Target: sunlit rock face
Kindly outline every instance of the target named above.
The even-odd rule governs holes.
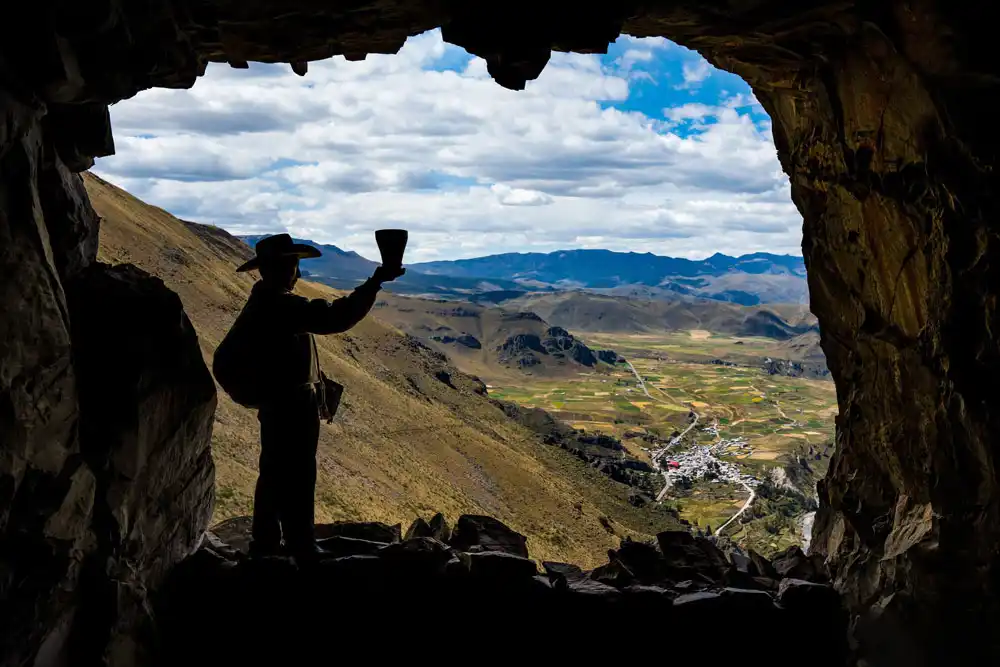
[[[873,664],[962,664],[955,651],[969,652],[968,660],[995,658],[1000,575],[994,559],[1000,532],[996,437],[1000,402],[995,382],[999,243],[989,221],[996,219],[998,126],[992,117],[999,73],[987,4],[960,0],[843,4],[682,2],[610,3],[582,11],[580,3],[539,1],[492,4],[387,0],[351,4],[264,0],[229,3],[187,0],[79,0],[53,9],[45,2],[18,5],[18,20],[0,21],[0,533],[0,593],[3,661],[17,664],[40,651],[48,660],[71,641],[88,559],[112,543],[96,524],[109,507],[107,470],[86,457],[83,365],[95,363],[74,322],[74,281],[84,279],[94,261],[97,222],[75,173],[114,150],[106,105],[152,86],[190,87],[209,62],[287,62],[308,77],[306,62],[342,53],[352,60],[373,52],[395,52],[408,36],[441,25],[445,39],[485,58],[497,83],[516,89],[543,70],[551,49],[599,52],[622,31],[637,36],[662,35],[701,51],[709,60],[746,78],[772,117],[776,146],[804,221],[803,250],[809,272],[811,307],[821,322],[822,342],[839,394],[838,452],[823,487],[812,547],[827,556],[835,580],[856,616],[855,651]],[[211,479],[205,428],[197,425],[211,406],[210,378],[193,368],[198,351],[175,304],[143,278],[96,269],[104,277],[80,284],[103,290],[127,278],[137,299],[149,299],[150,316],[176,312],[170,344],[192,369],[195,423],[166,407],[154,408],[159,431],[136,431],[183,449],[180,459],[205,468],[191,479]],[[188,527],[171,537],[168,552],[178,557],[203,522],[202,501],[189,503],[156,486],[159,504],[183,513]],[[118,443],[125,460],[142,461],[154,449],[143,436]],[[152,395],[168,402],[172,376],[153,374]],[[184,424],[191,437],[171,440],[165,433]],[[154,584],[160,566],[138,573]],[[132,496],[130,508],[148,506]]]

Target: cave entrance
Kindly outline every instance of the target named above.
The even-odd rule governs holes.
[[[372,229],[397,226],[410,230],[409,274],[387,292],[492,304],[499,310],[533,312],[591,346],[618,349],[646,379],[646,396],[627,366],[606,365],[579,380],[575,373],[595,370],[589,361],[557,367],[551,356],[505,351],[516,343],[492,328],[492,313],[461,320],[404,315],[427,302],[385,300],[374,315],[449,356],[459,369],[482,378],[494,397],[510,397],[590,432],[615,436],[625,442],[629,465],[652,466],[649,477],[630,485],[636,505],[666,501],[697,531],[710,531],[769,558],[793,544],[806,544],[818,481],[824,475],[832,453],[836,399],[809,310],[804,266],[800,257],[802,223],[771,139],[770,120],[742,78],[711,66],[701,55],[662,38],[618,37],[604,54],[553,53],[545,70],[522,91],[505,90],[490,79],[486,61],[444,41],[438,29],[408,39],[396,55],[374,54],[357,63],[339,57],[311,64],[303,77],[284,64],[250,64],[247,70],[212,63],[193,89],[151,89],[111,107],[117,154],[97,160],[94,172],[138,197],[190,222],[215,224],[253,244],[259,234],[288,231],[293,237],[377,258]],[[256,428],[234,429],[238,410],[223,394],[218,407],[214,455],[218,467],[215,523],[252,512],[253,477],[241,474],[249,452],[256,449]],[[147,255],[123,242],[137,222],[118,215],[112,188],[93,184],[90,199],[104,219],[99,256],[113,263],[130,259],[163,280],[189,304],[213,299],[186,280],[198,267],[177,268],[173,247]],[[564,264],[545,272],[502,265],[461,269],[423,263],[509,253],[570,253]],[[301,264],[308,279],[349,290],[367,276],[354,260],[331,248],[326,258]],[[320,468],[320,520],[406,511],[355,505],[339,496],[336,474]],[[228,324],[188,307],[208,357]],[[600,533],[591,551],[603,560],[609,540]],[[462,338],[495,356],[470,358]],[[324,436],[320,447],[336,458],[340,448]],[[548,302],[542,290],[560,290],[565,302]],[[651,531],[633,523],[621,529],[649,535]],[[554,557],[575,562],[580,557],[555,550]],[[227,307],[238,308],[245,296],[233,296]],[[676,469],[655,470],[669,459]]]
[[[79,391],[71,362],[89,359],[84,326],[70,327],[68,312],[91,290],[107,295],[128,284],[126,276],[98,284],[79,282],[96,253],[96,221],[75,174],[114,150],[106,106],[148,87],[190,87],[208,62],[290,62],[301,71],[310,60],[396,51],[408,37],[441,25],[444,39],[486,59],[489,76],[507,88],[520,88],[544,69],[552,51],[602,53],[620,32],[639,37],[667,36],[748,81],[773,123],[775,144],[796,205],[804,217],[803,242],[812,309],[822,326],[823,347],[839,392],[838,451],[822,489],[814,547],[826,553],[848,605],[863,622],[855,626],[860,651],[871,664],[945,664],[964,652],[986,662],[997,655],[992,631],[998,617],[996,544],[1000,538],[995,461],[1000,397],[988,379],[997,364],[995,242],[998,134],[989,116],[999,80],[988,9],[966,2],[821,3],[806,10],[783,3],[656,3],[599,7],[585,13],[565,2],[466,7],[451,3],[384,3],[350,12],[298,2],[277,11],[269,3],[198,3],[158,0],[145,4],[79,2],[50,15],[46,2],[24,8],[35,16],[0,24],[1,173],[0,262],[4,285],[0,386],[2,498],[24,521],[3,524],[5,539],[65,555],[84,543],[87,498],[96,498],[92,472],[107,469],[99,458],[82,467],[76,454]],[[31,591],[59,591],[77,572],[55,568],[29,587]],[[46,624],[28,618],[25,637],[64,627],[60,606]],[[140,303],[156,311],[153,284]],[[60,521],[42,522],[41,508]],[[912,660],[901,654],[916,646]]]

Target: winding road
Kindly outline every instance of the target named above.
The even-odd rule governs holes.
[[[670,444],[666,447],[662,449],[656,454],[652,458],[653,463],[655,468],[660,468],[659,461],[667,451],[667,449],[677,443],[690,431],[696,426],[699,420],[699,414],[692,409],[691,411],[694,416],[694,418],[687,428],[677,436],[671,439]],[[660,502],[670,488],[670,483],[667,475],[667,471],[664,469],[662,473],[664,478],[665,484],[661,491],[657,494],[656,501]]]
[[[634,367],[630,361],[626,359],[625,362],[628,366],[634,375],[640,387],[646,396],[652,400],[660,400],[653,397],[649,392],[647,388],[644,380]]]
[[[723,530],[740,517],[752,504],[755,498],[755,490],[745,483],[741,482],[741,485],[748,491],[749,496],[743,507],[716,530],[714,534],[716,537],[721,536]]]
[[[665,454],[668,448],[676,444],[699,423],[700,415],[693,408],[689,408],[694,418],[687,428],[677,436],[671,439],[669,445],[653,455],[652,460],[654,467],[659,469],[659,461]],[[649,392],[644,380],[628,359],[624,360],[628,366],[636,379],[645,396],[654,401],[664,402],[660,399],[652,396]],[[670,483],[667,475],[667,471],[663,470],[662,473],[664,478],[665,484],[661,491],[657,494],[656,501],[660,502],[670,488]]]
[[[666,453],[669,448],[677,443],[699,423],[700,415],[691,407],[694,418],[685,430],[671,440],[669,445],[652,456],[653,466],[659,469],[659,461]],[[715,536],[720,536],[723,530],[736,520],[750,508],[756,496],[754,489],[745,483],[740,483],[750,495],[740,510],[730,518],[715,531]],[[624,360],[631,370],[644,394],[653,401],[663,402],[650,394],[644,380],[628,359]],[[660,503],[670,488],[670,483],[665,469],[662,473],[666,484],[657,495],[656,501]]]

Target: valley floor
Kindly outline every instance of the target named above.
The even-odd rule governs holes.
[[[802,541],[802,516],[810,510],[816,482],[825,472],[832,450],[837,402],[832,381],[767,374],[760,365],[773,352],[778,342],[763,338],[737,338],[696,330],[659,334],[588,334],[585,341],[594,348],[612,348],[628,359],[609,372],[581,373],[563,380],[533,379],[490,387],[491,396],[545,409],[576,428],[619,436],[630,453],[656,465],[670,481],[658,496],[699,529],[716,531],[746,506],[746,511],[722,532],[739,544],[769,553]],[[748,493],[752,488],[757,497],[747,507]]]

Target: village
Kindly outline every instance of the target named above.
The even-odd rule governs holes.
[[[749,455],[753,450],[747,438],[720,439],[717,424],[702,428],[702,432],[713,436],[718,440],[709,445],[692,445],[685,449],[679,449],[683,444],[684,438],[697,424],[698,416],[692,412],[692,421],[684,432],[673,437],[665,446],[646,450],[650,455],[655,467],[660,470],[665,482],[665,486],[658,495],[658,501],[672,488],[690,488],[693,483],[701,480],[723,482],[752,488],[758,485],[760,481],[751,475],[741,472],[740,467],[733,463],[717,458],[724,455]]]

